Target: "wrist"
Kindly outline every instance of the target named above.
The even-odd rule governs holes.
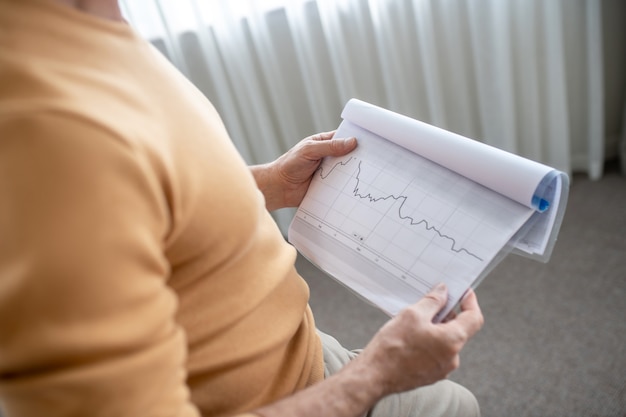
[[[378,383],[375,372],[368,369],[366,364],[353,361],[336,374],[308,388],[282,400],[253,411],[261,417],[272,417],[290,415],[296,415],[304,417],[316,417],[325,415],[339,417],[355,417],[362,416],[376,404],[383,396],[383,391]]]
[[[372,363],[366,352],[362,353],[345,366],[341,371],[336,374],[339,377],[346,380],[346,385],[357,389],[351,389],[355,394],[360,393],[361,397],[354,398],[360,402],[369,403],[368,409],[385,396],[389,394],[386,385],[385,379],[380,367]]]
[[[277,186],[278,182],[276,176],[276,170],[274,161],[269,163],[256,165],[249,167],[252,174],[255,180],[257,187],[262,193],[265,199],[265,204],[268,211],[275,210],[284,207],[284,197],[282,187]]]

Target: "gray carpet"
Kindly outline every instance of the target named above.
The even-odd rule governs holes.
[[[468,387],[479,399],[484,416],[549,416],[626,417],[626,179],[613,170],[600,181],[592,182],[582,176],[574,176],[570,194],[570,200],[559,238],[550,263],[544,264],[510,255],[486,279],[476,291],[486,320],[483,330],[466,346],[461,357],[461,366],[450,378]],[[319,328],[335,336],[349,348],[363,347],[387,317],[320,272],[304,259],[298,259],[298,269],[311,286],[311,303]]]

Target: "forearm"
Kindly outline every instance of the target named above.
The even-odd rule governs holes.
[[[263,417],[291,416],[298,417],[316,417],[320,416],[339,417],[356,417],[362,415],[376,404],[384,395],[382,385],[377,380],[375,368],[369,368],[356,359],[338,373],[321,382],[282,400],[259,409],[254,412]]]
[[[275,176],[273,163],[250,166],[249,168],[255,179],[257,186],[264,196],[267,210],[271,211],[286,207],[285,198],[285,194],[282,186],[278,183],[274,177]]]
[[[263,417],[294,416],[303,417],[314,416],[345,417],[362,415],[385,396],[432,384],[444,378],[459,366],[459,353],[465,343],[482,325],[482,317],[474,293],[470,292],[462,301],[460,314],[449,322],[436,324],[431,320],[447,301],[447,288],[443,285],[438,285],[419,302],[406,308],[382,327],[362,352],[339,372],[322,382],[281,401],[255,411]]]

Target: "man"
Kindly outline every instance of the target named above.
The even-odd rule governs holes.
[[[0,402],[9,416],[212,416],[235,415],[284,416],[351,416],[478,415],[478,407],[472,395],[455,383],[440,380],[457,367],[460,348],[482,326],[482,316],[473,292],[463,300],[461,313],[440,325],[431,321],[446,301],[446,288],[440,285],[426,297],[388,322],[359,355],[345,350],[331,337],[317,333],[308,302],[308,287],[294,269],[295,251],[285,242],[267,211],[299,204],[323,156],[345,154],[356,147],[356,139],[334,139],[331,132],[307,138],[276,161],[248,169],[235,150],[212,105],[124,22],[115,0],[0,0],[0,313]]]

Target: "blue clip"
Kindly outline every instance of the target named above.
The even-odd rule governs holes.
[[[546,200],[536,195],[535,194],[532,198],[532,205],[537,208],[539,212],[543,212],[547,210],[548,209],[550,205],[549,201]]]

